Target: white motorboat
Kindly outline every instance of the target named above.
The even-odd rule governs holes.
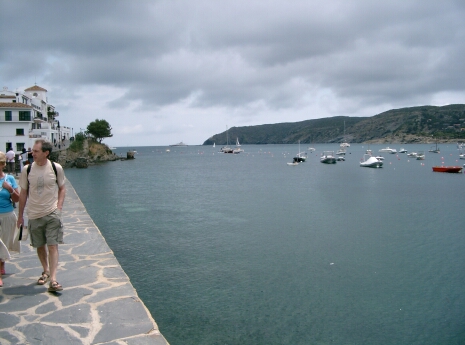
[[[379,152],[382,152],[394,154],[398,152],[397,151],[396,149],[391,149],[393,148],[385,147],[387,148],[380,149]]]
[[[346,150],[345,149],[341,149],[337,151],[336,154],[337,155],[345,155],[346,154]]]
[[[419,160],[425,160],[425,156],[424,151],[418,151],[417,156],[416,154],[416,159]]]
[[[459,159],[465,159],[465,153],[461,153],[460,155],[459,153]]]
[[[397,152],[402,153],[407,153],[407,150],[403,148],[402,148]]]
[[[383,166],[383,162],[375,157],[372,156],[368,154],[365,154],[363,158],[363,160],[360,164],[361,167],[380,168]]]
[[[337,156],[336,159],[338,161],[345,161],[345,157],[343,156]]]
[[[412,157],[416,157],[417,155],[417,153],[415,152],[411,152],[407,154],[407,156]]]
[[[317,150],[313,147],[309,147],[308,149],[307,147],[307,151],[312,152],[316,151]]]
[[[336,159],[334,155],[334,151],[324,151],[321,156],[320,158],[320,162],[322,163],[329,164],[334,164],[336,163]]]
[[[340,146],[341,148],[350,147],[350,144],[348,143],[341,143]]]

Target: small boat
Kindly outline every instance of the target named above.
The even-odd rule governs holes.
[[[346,142],[344,142],[340,144],[340,147],[343,148],[350,147],[350,144]],[[343,138],[345,141],[345,120],[344,122]]]
[[[459,153],[459,158],[461,159],[465,159],[465,153],[461,153],[460,155]]]
[[[288,161],[287,165],[294,166],[299,165],[300,162],[297,157],[294,157],[293,160],[294,161],[289,163]]]
[[[412,153],[408,153],[407,156],[412,157],[416,157],[417,155],[417,153],[415,152],[410,152]]]
[[[375,156],[375,158],[381,161],[383,161],[385,158],[381,156]]]
[[[407,153],[407,150],[403,148],[402,148],[397,152],[402,153]]]
[[[436,144],[435,148],[433,147],[429,150],[427,151],[434,153],[440,153],[440,149],[438,148],[437,141]]]
[[[176,144],[169,145],[169,146],[176,147],[187,147],[188,145],[184,143],[182,141]]]
[[[308,149],[307,147],[307,151],[312,152],[316,151],[317,150],[313,147],[309,147]]]
[[[227,146],[225,146],[221,148],[220,151],[220,152],[225,153],[235,153],[232,151],[234,151],[233,149]]]
[[[345,155],[346,154],[346,150],[345,149],[341,149],[337,151],[336,154],[337,155]]]
[[[391,147],[385,147],[387,148],[380,149],[379,152],[384,152],[393,154],[397,153],[397,150],[395,149],[389,148]]]
[[[329,164],[336,164],[336,159],[334,155],[334,151],[324,151],[321,156],[320,158],[320,162],[322,163]]]
[[[424,151],[418,151],[418,153],[416,155],[416,159],[419,160],[425,160],[425,156]]]
[[[368,154],[365,154],[362,161],[360,162],[360,166],[363,167],[377,168],[381,168],[383,166],[383,162],[372,156]]]
[[[336,159],[338,161],[345,161],[345,157],[343,156],[337,156]]]
[[[230,147],[229,146],[229,130],[227,126],[226,129],[227,135],[226,146],[223,146],[220,150],[220,152],[225,153],[234,153],[234,150]]]
[[[462,167],[458,166],[433,166],[432,168],[434,172],[438,172],[455,173],[459,173],[462,171]]]
[[[215,142],[213,145],[214,149],[216,146]]]
[[[239,147],[241,146],[239,142],[238,138],[236,138],[236,148],[233,149],[233,153],[235,154],[239,154],[240,153],[245,151],[241,148]]]
[[[307,153],[305,152],[301,152],[300,149],[300,139],[299,141],[299,151],[294,158],[294,161],[303,162],[305,162],[307,158]]]

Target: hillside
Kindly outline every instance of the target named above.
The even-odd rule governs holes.
[[[358,143],[424,143],[437,141],[465,141],[465,104],[457,104],[439,107],[435,106],[423,106],[390,110],[371,117],[347,117],[341,116],[290,123],[267,124],[263,125],[242,127],[233,127],[229,129],[229,141],[232,146],[237,136],[241,144],[280,144],[297,143],[300,139],[301,143],[337,143],[341,142]],[[227,137],[226,132],[215,135],[206,140],[202,145],[225,145]]]

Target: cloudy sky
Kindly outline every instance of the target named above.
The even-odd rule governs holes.
[[[192,145],[198,144],[229,127],[296,121],[335,116],[371,116],[390,109],[422,105],[441,105],[465,102],[465,0],[391,0],[387,1],[359,0],[273,0],[267,1],[235,0],[65,1],[22,1],[0,0],[0,81],[11,90],[22,90],[36,84],[48,90],[48,99],[60,113],[60,124],[74,128],[74,134],[96,119],[105,119],[111,124],[114,137],[104,141],[112,146],[166,145],[182,141]]]

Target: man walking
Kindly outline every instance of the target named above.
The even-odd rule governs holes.
[[[60,164],[50,162],[48,158],[52,150],[51,142],[41,139],[37,139],[32,150],[34,162],[22,171],[19,181],[21,189],[19,203],[18,219],[17,223],[18,227],[24,224],[23,213],[27,202],[27,213],[31,244],[37,251],[38,256],[43,268],[42,274],[36,282],[40,285],[44,285],[50,278],[49,293],[63,290],[56,277],[59,257],[58,244],[63,244],[63,228],[61,218],[62,209],[66,193],[64,172]]]
[[[9,174],[13,174],[15,171],[15,153],[12,148],[11,146],[6,153],[6,155],[7,169]]]

